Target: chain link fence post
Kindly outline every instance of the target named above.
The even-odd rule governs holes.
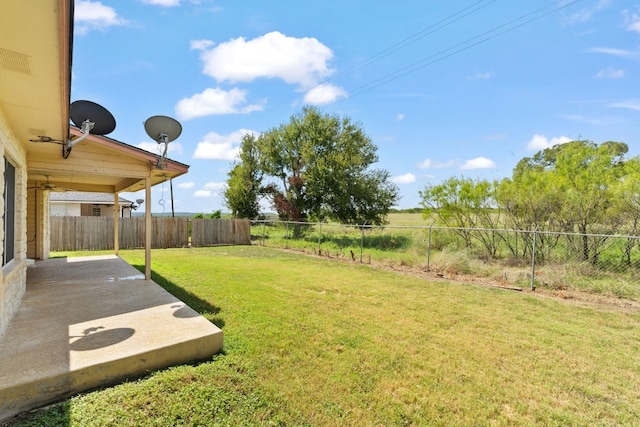
[[[538,229],[537,224],[533,232],[532,256],[531,273],[531,290],[535,292],[535,259],[536,251],[537,231]]]
[[[319,225],[319,229],[318,246],[318,254],[322,253],[321,252],[321,248],[322,232],[322,222],[320,222]]]
[[[427,256],[426,271],[428,272],[430,269],[430,255],[431,243],[431,239],[433,223],[429,226],[428,230],[427,249]]]
[[[288,239],[289,239],[288,235],[289,225],[289,221],[286,222],[285,237],[285,249],[288,249]]]
[[[363,251],[364,233],[364,228],[366,223],[362,225],[361,229],[361,233],[360,250],[360,261],[362,264],[363,260]]]

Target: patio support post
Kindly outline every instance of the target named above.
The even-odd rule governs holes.
[[[120,210],[119,203],[119,196],[117,192],[114,195],[114,207],[113,211],[114,215],[114,254],[117,255],[119,254],[119,214]]]
[[[151,222],[151,176],[145,178],[145,200],[146,198],[145,209],[145,280],[151,280],[151,230],[152,226]]]

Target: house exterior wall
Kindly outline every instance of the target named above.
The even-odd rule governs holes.
[[[50,202],[50,216],[81,216],[81,203],[55,202]]]
[[[103,205],[85,204],[81,204],[81,216],[94,216],[109,217],[113,217],[113,205]],[[99,215],[94,215],[93,212],[94,208],[99,209],[100,213]]]
[[[93,216],[93,208],[95,207],[100,209],[100,216],[105,217],[114,217],[114,205],[97,205],[90,203],[60,202],[59,201],[53,202],[50,202],[50,216]],[[120,209],[121,213],[120,216],[125,217],[131,217],[131,208],[121,206]]]
[[[15,226],[14,259],[0,268],[0,336],[4,333],[10,320],[14,315],[26,290],[27,242],[26,230],[27,226],[27,190],[26,153],[7,123],[4,112],[0,110],[0,154],[15,166]],[[0,164],[0,194],[0,212],[4,212],[4,160]],[[0,223],[0,240],[3,244],[0,248],[1,252],[4,247],[4,214]]]

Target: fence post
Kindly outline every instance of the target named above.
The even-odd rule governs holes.
[[[320,254],[321,247],[322,231],[322,222],[320,222],[319,225],[319,230],[318,247],[318,253]]]
[[[430,269],[430,252],[431,238],[433,222],[429,227],[428,232],[427,251],[427,260],[426,271],[428,272]]]
[[[262,230],[262,245],[264,248],[265,244],[265,226],[266,222],[263,222],[262,225],[263,225]]]
[[[286,222],[285,240],[285,249],[288,249],[288,242],[289,236],[288,238],[289,221]]]
[[[364,232],[364,227],[366,223],[362,225],[361,229],[361,233],[360,252],[360,261],[362,264],[363,260],[363,250]]]
[[[536,250],[537,230],[538,228],[536,224],[536,228],[534,230],[533,235],[532,256],[531,278],[531,290],[535,292],[535,258]]]

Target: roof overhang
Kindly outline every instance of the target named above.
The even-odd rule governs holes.
[[[59,187],[80,191],[110,192],[135,191],[145,188],[147,177],[153,185],[186,173],[189,166],[168,159],[164,161],[161,168],[157,167],[158,159],[157,155],[109,138],[91,135],[73,147],[71,155],[66,159],[62,154],[62,145],[82,134],[80,130],[69,126],[69,115],[73,42],[74,0],[2,0],[0,20],[0,115],[4,117],[27,156],[27,175],[30,189],[37,183],[49,182]]]
[[[61,189],[112,193],[121,192],[134,192],[145,188],[147,177],[153,185],[178,177],[188,172],[189,165],[165,158],[161,166],[157,167],[160,156],[155,154],[105,136],[90,135],[73,147],[71,153],[65,160],[62,155],[62,145],[54,143],[39,143],[31,142],[30,145],[38,148],[30,150],[27,160],[29,180],[52,184]],[[72,139],[83,134],[78,129],[72,126],[70,133]]]
[[[25,146],[29,140],[45,136],[55,140],[65,141],[68,135],[73,31],[73,0],[3,0],[0,18],[0,106],[11,128],[19,141]]]

